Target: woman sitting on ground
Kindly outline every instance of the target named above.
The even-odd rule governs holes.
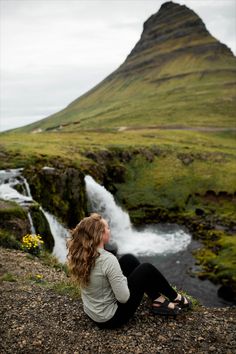
[[[71,233],[71,238],[68,242],[68,266],[73,277],[79,282],[81,289],[81,294],[85,313],[101,328],[113,328],[118,327],[128,322],[135,312],[142,300],[145,292],[152,301],[152,312],[156,314],[165,315],[178,315],[182,308],[188,308],[192,305],[189,300],[176,292],[170,285],[163,275],[150,263],[140,263],[137,258],[130,254],[122,256],[119,260],[111,253],[104,249],[104,245],[108,243],[110,238],[110,231],[107,221],[98,214],[94,214],[83,219]]]

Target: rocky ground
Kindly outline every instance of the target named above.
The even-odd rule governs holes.
[[[165,320],[151,314],[145,301],[140,307],[138,312],[128,325],[116,330],[100,330],[83,314],[81,299],[59,292],[56,286],[68,282],[68,278],[62,269],[48,266],[41,260],[37,258],[31,258],[25,253],[18,251],[8,250],[0,248],[1,302],[0,308],[1,330],[0,353],[34,354],[39,353],[67,354],[78,353],[85,354],[89,353],[118,354],[130,353],[141,354],[161,353],[165,354],[192,353],[236,353],[236,308],[207,308],[201,307],[181,315],[176,319]]]

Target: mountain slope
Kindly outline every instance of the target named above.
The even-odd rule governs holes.
[[[149,18],[144,24],[143,32],[140,39],[122,65],[97,86],[73,102],[63,110],[43,120],[20,129],[24,131],[31,131],[36,129],[49,130],[61,129],[67,131],[73,131],[81,129],[120,129],[124,127],[140,128],[150,126],[181,126],[194,127],[199,126],[232,127],[235,121],[234,114],[236,103],[235,87],[236,83],[236,59],[229,48],[210,35],[201,19],[191,10],[184,6],[171,2],[167,2],[161,6],[160,10]]]

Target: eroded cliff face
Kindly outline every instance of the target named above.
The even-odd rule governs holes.
[[[24,171],[24,174],[30,186],[33,199],[40,203],[45,210],[48,211],[60,219],[66,226],[70,228],[74,227],[81,218],[83,218],[86,212],[86,201],[84,181],[84,174],[79,169],[52,161],[49,168],[41,163],[40,163],[31,167],[27,167]]]

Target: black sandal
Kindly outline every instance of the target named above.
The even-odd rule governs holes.
[[[173,302],[179,306],[177,307],[180,307],[182,309],[191,309],[192,307],[192,302],[186,297],[181,295],[181,299],[179,300],[174,300]],[[186,303],[185,304],[185,299],[188,302]]]
[[[157,301],[159,300],[154,300],[152,306],[152,311],[154,314],[168,316],[168,315],[173,316],[174,316],[178,315],[181,311],[181,309],[177,306],[174,307],[176,308],[169,308],[168,306],[170,302],[171,301],[166,300],[163,302]],[[155,304],[158,304],[158,306],[153,305]]]

